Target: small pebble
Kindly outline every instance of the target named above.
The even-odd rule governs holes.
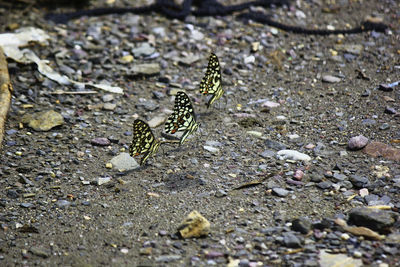
[[[285,189],[281,188],[273,188],[272,191],[277,195],[280,197],[286,197],[289,193],[289,191]]]
[[[368,138],[365,137],[361,135],[358,135],[360,136],[351,137],[348,143],[348,148],[351,150],[357,150],[361,149],[366,146],[368,142]]]
[[[335,76],[329,75],[325,75],[322,77],[322,81],[328,83],[337,83],[341,81],[341,79]]]
[[[106,146],[110,145],[111,141],[106,138],[101,137],[99,138],[95,138],[91,140],[91,144],[93,145],[100,146]]]
[[[211,146],[203,146],[203,148],[207,151],[211,152],[212,153],[218,153],[219,151],[219,149]]]
[[[281,150],[277,152],[277,155],[281,157],[283,159],[288,159],[306,161],[310,161],[311,159],[311,157],[303,153],[299,152],[295,150]]]

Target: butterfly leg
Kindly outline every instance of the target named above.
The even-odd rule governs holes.
[[[140,165],[144,165],[145,161],[150,157],[151,153],[152,155],[151,151],[149,151],[145,153],[142,158],[140,162]]]
[[[190,130],[186,130],[181,137],[180,142],[180,147],[182,145],[187,137],[190,133],[191,131]]]

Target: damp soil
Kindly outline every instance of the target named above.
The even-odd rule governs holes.
[[[0,157],[0,223],[0,264],[4,266],[60,265],[67,266],[161,266],[209,265],[210,259],[223,266],[231,259],[246,259],[271,265],[291,265],[304,263],[309,258],[318,259],[317,255],[307,256],[307,251],[299,251],[295,259],[280,242],[271,241],[263,229],[283,227],[296,218],[306,216],[314,222],[326,218],[346,217],[350,209],[360,204],[349,201],[343,192],[348,189],[358,193],[356,188],[319,188],[316,181],[332,180],[330,174],[337,172],[349,177],[354,174],[367,177],[373,183],[381,179],[372,173],[378,165],[387,167],[390,178],[400,175],[398,162],[372,157],[360,151],[349,151],[346,145],[352,136],[363,135],[371,140],[399,146],[391,141],[400,139],[399,115],[384,113],[387,105],[400,112],[400,92],[398,88],[387,92],[377,89],[380,85],[400,80],[398,5],[397,1],[348,1],[327,13],[322,12],[327,2],[300,2],[302,8],[279,8],[265,10],[281,22],[306,26],[344,28],[357,25],[368,16],[377,16],[392,27],[387,33],[372,32],[342,36],[315,36],[290,34],[256,23],[246,23],[231,16],[212,18],[189,18],[184,22],[153,15],[138,16],[129,14],[78,19],[58,26],[44,20],[45,8],[2,10],[8,21],[0,27],[3,33],[16,25],[41,27],[52,35],[49,46],[31,46],[40,57],[52,60],[55,70],[60,71],[59,65],[54,63],[57,52],[66,50],[69,55],[62,63],[73,69],[72,76],[96,82],[105,81],[125,88],[124,95],[114,95],[115,110],[89,107],[103,103],[105,92],[83,95],[51,94],[56,90],[72,91],[76,89],[54,84],[49,87],[34,65],[22,65],[9,60],[10,75],[15,88],[13,101],[6,126],[6,135]],[[127,150],[132,138],[132,124],[135,118],[148,120],[173,108],[173,97],[169,94],[176,89],[184,89],[192,99],[201,128],[180,147],[166,145],[141,168],[126,172],[105,168],[111,158]],[[224,96],[207,110],[205,97],[198,92],[198,85],[205,72],[209,54],[214,50],[221,61]],[[153,62],[161,64],[161,73],[151,76],[132,76],[124,73],[129,66],[122,64],[118,59],[142,42],[150,42],[159,54],[153,59],[135,58],[131,64]],[[192,210],[198,210],[211,224],[211,234],[202,238],[182,240],[175,234],[180,223]],[[23,114],[36,112],[52,109],[64,115],[65,124],[46,132],[37,132],[19,123]],[[313,158],[308,162],[285,160],[275,156],[283,147],[305,153]],[[389,196],[394,204],[398,204],[399,191],[393,190],[389,177],[383,185],[371,189],[370,193]],[[91,41],[97,46],[81,58],[74,58],[71,51]],[[258,252],[256,236],[266,237],[267,250],[276,253],[275,259]],[[170,56],[182,58],[191,53],[202,56],[199,60],[189,65],[180,64]],[[91,139],[104,136],[112,141],[109,146],[93,146]],[[286,197],[278,196],[271,191],[271,182],[290,192]],[[100,27],[101,33],[94,41],[87,38],[90,27]],[[157,104],[157,109],[149,111],[136,104],[150,100]],[[303,171],[304,175],[298,185],[288,182],[297,170]],[[86,74],[75,74],[89,61],[93,62],[92,70]],[[217,258],[205,257],[207,251],[222,251],[225,256]],[[341,80],[335,83],[322,82],[324,75],[333,75]],[[278,103],[278,107],[262,107],[263,99]],[[95,182],[100,177],[111,177],[110,182],[100,185]],[[382,262],[394,262],[397,256],[389,253]],[[164,262],[159,258],[164,255],[179,255],[174,259]],[[203,148],[206,144],[218,148],[218,152],[212,153]],[[163,125],[152,130],[155,135],[162,137]],[[260,183],[235,190],[238,186],[255,181]],[[204,35],[194,35],[189,24]],[[164,36],[156,34],[155,29],[164,28]],[[266,151],[273,151],[273,156],[261,156]],[[259,49],[252,52],[252,45],[258,42]],[[244,63],[251,56],[255,56],[255,62]],[[260,132],[262,137],[257,136],[248,131]],[[156,99],[154,91],[162,92]],[[271,147],[271,141],[280,143]],[[104,4],[100,1],[91,6]]]

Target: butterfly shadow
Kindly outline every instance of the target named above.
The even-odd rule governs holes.
[[[187,171],[183,170],[177,173],[171,173],[166,175],[162,178],[162,182],[165,184],[165,188],[169,190],[170,191],[177,191],[175,192],[185,191],[189,188],[196,188],[202,185],[202,183],[200,179],[194,178],[198,176],[195,171]]]

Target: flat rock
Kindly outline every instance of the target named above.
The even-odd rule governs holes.
[[[273,140],[267,139],[265,142],[266,147],[271,149],[274,150],[284,150],[286,149],[286,145],[284,144]]]
[[[215,147],[211,146],[208,146],[206,145],[202,147],[205,149],[205,150],[215,154],[216,153],[220,152],[219,151],[219,149]]]
[[[140,166],[136,161],[135,159],[131,157],[128,153],[121,153],[121,154],[111,159],[110,162],[112,164],[113,168],[122,171],[127,171],[136,169],[140,167]]]
[[[338,44],[340,45],[335,45],[335,49],[344,51],[348,53],[356,55],[360,55],[363,49],[363,45],[357,44]]]
[[[282,197],[286,197],[289,193],[289,191],[285,189],[277,187],[275,188],[273,188],[272,191],[278,196]]]
[[[152,128],[153,128],[157,127],[161,125],[166,121],[167,117],[164,115],[157,115],[148,121],[148,125]]]
[[[181,259],[182,256],[180,255],[161,255],[163,256],[159,256],[155,258],[155,261],[158,262],[169,262],[176,261],[180,259]]]
[[[111,181],[111,177],[98,177],[96,180],[96,184],[100,186],[101,185],[108,183]]]
[[[182,64],[186,66],[189,66],[201,59],[201,57],[197,55],[189,54],[184,57],[176,56],[178,57],[173,57],[173,60]]]
[[[400,149],[392,147],[392,146],[379,142],[371,142],[364,148],[363,152],[371,156],[376,157],[382,156],[383,157],[387,159],[395,161],[400,162]]]
[[[363,266],[362,260],[361,259],[357,259],[350,257],[345,254],[331,254],[327,252],[325,251],[327,250],[321,250],[319,257],[319,266],[324,267],[332,267],[339,266],[356,267]]]
[[[371,229],[376,231],[383,232],[385,231],[394,224],[396,220],[396,214],[390,211],[375,209],[367,208],[361,207],[363,208],[355,208],[350,211],[349,216],[349,223],[359,226],[363,226]]]
[[[155,48],[150,45],[149,43],[145,42],[146,43],[142,43],[139,47],[132,49],[132,53],[133,53],[135,57],[149,56],[155,52]]]
[[[159,73],[160,73],[160,65],[157,63],[147,63],[145,64],[141,64],[135,65],[131,68],[131,72],[135,75],[155,75]]]
[[[385,243],[387,243],[395,245],[400,245],[400,233],[393,233],[389,234],[385,240]]]
[[[53,128],[60,125],[64,124],[64,120],[63,116],[59,113],[53,110],[48,110],[50,111],[45,111],[34,113],[33,114],[29,113],[25,114],[21,119],[22,123],[26,124],[30,127],[36,131],[48,131]]]

